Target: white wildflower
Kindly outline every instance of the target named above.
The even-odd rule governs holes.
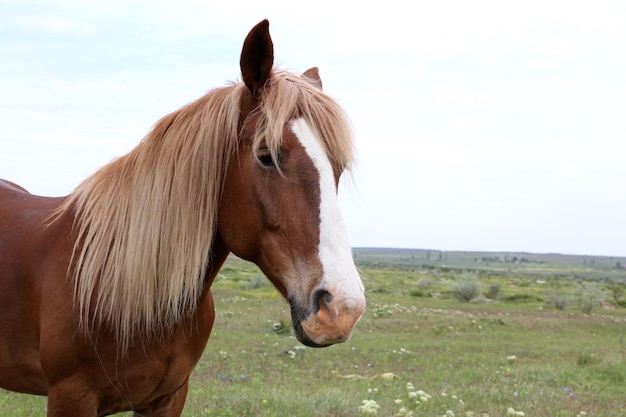
[[[380,407],[376,402],[375,400],[363,400],[361,406],[359,406],[359,409],[361,413],[371,415],[376,415]]]
[[[414,415],[413,411],[411,411],[405,407],[401,407],[396,415],[396,417],[413,417]]]

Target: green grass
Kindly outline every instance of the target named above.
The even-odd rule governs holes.
[[[349,342],[324,349],[302,348],[290,334],[274,330],[274,323],[290,323],[290,314],[286,303],[270,285],[264,285],[255,266],[231,258],[213,287],[218,312],[215,326],[203,358],[192,375],[189,396],[183,416],[365,416],[360,408],[365,400],[375,400],[379,416],[449,416],[512,416],[514,411],[522,411],[527,416],[578,416],[611,417],[623,414],[626,379],[626,309],[596,306],[589,315],[583,315],[575,305],[559,310],[545,303],[547,291],[576,291],[577,280],[557,274],[539,279],[520,270],[507,273],[483,269],[476,273],[485,291],[493,284],[500,284],[497,300],[480,299],[474,302],[460,302],[450,294],[450,285],[460,272],[446,267],[420,268],[361,265],[367,292],[368,308]],[[44,415],[45,399],[0,391],[0,416]],[[610,297],[610,289],[600,284]],[[419,289],[417,282],[426,277]]]

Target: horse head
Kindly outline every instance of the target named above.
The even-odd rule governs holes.
[[[352,160],[352,146],[349,125],[338,105],[321,91],[321,81],[315,67],[300,76],[273,70],[273,47],[267,20],[252,28],[244,43],[240,63],[244,85],[241,97],[238,145],[229,162],[223,186],[218,215],[218,233],[228,249],[241,258],[255,262],[290,304],[295,333],[299,341],[309,346],[320,347],[346,341],[365,308],[364,289],[353,261],[346,230],[339,208],[337,192],[340,177]]]

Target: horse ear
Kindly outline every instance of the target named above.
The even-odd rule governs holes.
[[[270,76],[273,65],[274,57],[273,44],[269,32],[269,21],[265,19],[252,28],[245,40],[243,46],[240,60],[240,64],[243,80],[245,84],[252,94],[257,97],[259,92],[264,86]]]
[[[322,82],[319,73],[319,69],[316,67],[312,67],[304,72],[302,75],[304,77],[309,81],[316,86],[321,90],[322,90]]]

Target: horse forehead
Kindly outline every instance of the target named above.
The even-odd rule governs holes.
[[[332,179],[336,184],[341,173],[336,171],[333,167],[329,156],[325,150],[320,140],[316,135],[311,127],[304,118],[294,118],[289,123],[291,135],[285,135],[285,139],[289,136],[294,138],[304,150],[306,154],[318,171],[322,182]]]

